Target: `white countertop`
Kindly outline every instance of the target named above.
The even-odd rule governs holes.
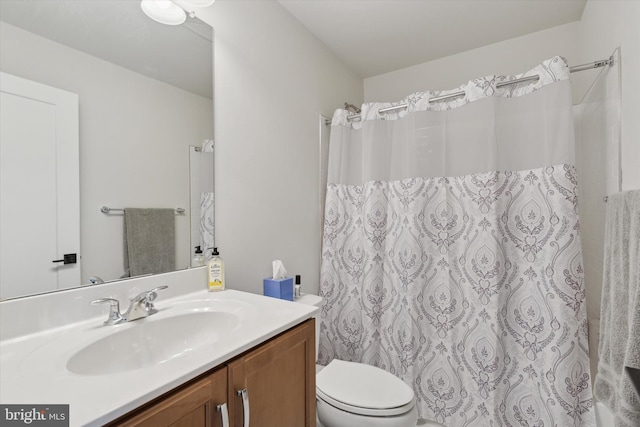
[[[145,319],[114,326],[101,326],[106,317],[96,317],[69,325],[25,335],[0,342],[0,402],[4,404],[70,404],[70,426],[101,425],[107,423],[195,377],[215,367],[274,336],[316,315],[319,308],[233,290],[211,293],[203,290],[163,300],[161,293],[156,302],[158,313]],[[180,308],[195,303],[222,310],[226,307],[241,307],[242,319],[232,333],[211,345],[195,346],[175,358],[154,366],[106,375],[80,375],[67,370],[67,362],[70,357],[88,345],[117,331],[135,327],[138,322],[149,322],[171,316]]]

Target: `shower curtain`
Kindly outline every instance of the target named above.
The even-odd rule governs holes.
[[[326,364],[335,358],[367,363],[392,372],[414,388],[420,416],[450,426],[595,426],[589,370],[585,298],[577,205],[577,185],[574,157],[574,138],[569,71],[564,59],[556,56],[523,75],[481,77],[450,91],[414,93],[402,101],[408,108],[387,113],[378,113],[390,103],[363,104],[360,121],[348,121],[348,111],[336,110],[332,122],[323,240],[320,294],[324,300],[321,313],[319,363]],[[496,88],[496,83],[536,74],[539,80]],[[465,96],[434,102],[429,99],[463,90]]]
[[[200,235],[200,241],[204,254],[206,260],[211,259],[213,248],[215,245],[215,235],[214,212],[215,198],[213,188],[214,175],[213,170],[214,163],[213,159],[214,147],[214,140],[204,140],[202,146],[202,152],[203,161],[201,162],[200,205],[199,227]]]

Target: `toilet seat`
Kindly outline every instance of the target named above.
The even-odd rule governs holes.
[[[404,414],[411,410],[415,404],[415,398],[413,390],[401,380],[392,374],[376,367],[360,363],[348,362],[335,359],[319,372],[316,379],[316,388],[317,396],[328,404],[344,411],[354,414],[379,417],[386,417]]]

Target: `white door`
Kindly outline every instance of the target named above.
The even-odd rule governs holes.
[[[79,150],[78,95],[4,73],[0,73],[0,298],[10,298],[23,295],[51,291],[80,284],[79,177]],[[76,263],[54,262],[62,259],[72,260],[71,254],[76,254]]]

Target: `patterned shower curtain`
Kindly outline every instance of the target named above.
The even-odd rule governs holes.
[[[213,190],[213,183],[214,179],[213,172],[213,164],[214,140],[204,140],[202,144],[202,148],[201,152],[204,157],[201,167],[201,174],[204,179],[204,183],[201,183],[200,202],[200,219],[199,223],[200,243],[206,260],[211,259],[213,248],[215,245],[215,224],[214,222],[215,194]]]
[[[379,103],[364,104],[361,121],[347,121],[348,111],[336,110],[332,123],[323,242],[320,295],[324,298],[321,315],[319,363],[325,364],[335,358],[372,364],[397,375],[414,388],[420,416],[450,426],[595,426],[589,367],[585,295],[580,241],[569,71],[564,58],[554,57],[524,75],[483,77],[450,91],[416,93],[403,100],[408,109],[380,114],[378,110],[393,104]],[[496,88],[499,82],[536,74],[538,81]],[[465,96],[431,103],[429,98],[464,90]]]

